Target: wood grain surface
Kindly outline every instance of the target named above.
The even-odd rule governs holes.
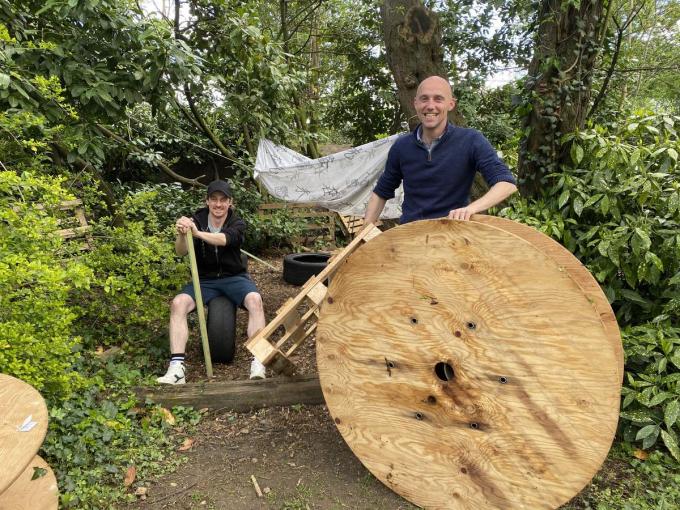
[[[59,495],[57,483],[54,473],[46,462],[40,456],[35,456],[13,484],[2,493],[0,493],[0,510],[56,510],[58,506]],[[43,476],[32,480],[36,468],[45,470]]]
[[[47,430],[48,418],[48,413],[43,397],[32,387],[19,379],[0,373],[0,458],[2,462],[0,469],[0,495],[22,473],[28,464],[35,456],[44,439]],[[36,424],[28,431],[21,431],[20,428],[29,415]]]
[[[556,241],[532,227],[508,219],[486,215],[472,215],[472,220],[499,228],[515,235],[530,243],[540,251],[555,261],[561,268],[565,270],[580,288],[586,297],[591,303],[602,321],[611,347],[616,353],[618,361],[619,379],[623,380],[624,366],[624,356],[619,327],[614,313],[605,295],[597,281],[594,277],[575,256]]]
[[[578,265],[569,268],[520,237],[484,223],[432,220],[412,223],[389,230],[357,250],[335,276],[321,310],[317,336],[317,361],[322,390],[335,424],[356,455],[378,479],[410,501],[425,508],[523,508],[527,509],[556,508],[573,497],[594,475],[608,453],[618,421],[621,352],[590,298],[579,284]]]

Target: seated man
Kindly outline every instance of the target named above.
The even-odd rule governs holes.
[[[261,297],[254,283],[242,265],[240,251],[246,227],[244,222],[232,207],[232,194],[228,182],[217,180],[208,186],[206,203],[207,207],[197,210],[191,218],[181,217],[176,222],[177,235],[174,248],[179,256],[187,255],[186,232],[191,230],[193,238],[202,296],[205,304],[219,295],[224,295],[236,305],[245,307],[248,312],[247,336],[251,337],[266,324]],[[179,294],[172,300],[169,328],[171,359],[167,374],[156,379],[160,384],[182,384],[186,383],[184,359],[188,333],[187,314],[196,308],[193,283],[189,283],[183,287]],[[265,366],[256,359],[252,359],[250,379],[265,379]]]

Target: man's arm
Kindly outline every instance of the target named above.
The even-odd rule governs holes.
[[[472,214],[480,213],[501,202],[517,191],[516,185],[509,182],[502,181],[495,184],[481,197],[467,206],[462,208],[451,210],[448,215],[448,219],[465,220],[469,220]]]
[[[387,200],[382,198],[374,192],[372,192],[364,215],[364,225],[371,223],[375,224],[379,218],[384,208]]]
[[[186,241],[186,235],[187,231],[191,230],[193,237],[204,241],[211,245],[220,246],[227,246],[227,236],[223,233],[218,233],[202,232],[197,228],[192,219],[185,217],[180,217],[176,223],[176,229],[177,235],[175,241],[175,250],[178,256],[185,256],[188,252],[188,247]]]

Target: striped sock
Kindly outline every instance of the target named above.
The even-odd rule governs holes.
[[[170,364],[180,363],[184,363],[185,359],[185,354],[183,353],[172,353],[171,356]]]

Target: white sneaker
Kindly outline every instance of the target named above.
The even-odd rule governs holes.
[[[165,375],[157,378],[157,382],[163,384],[178,385],[186,383],[185,372],[185,366],[183,362],[171,362]]]
[[[266,368],[258,359],[254,358],[251,363],[250,379],[266,379]]]

